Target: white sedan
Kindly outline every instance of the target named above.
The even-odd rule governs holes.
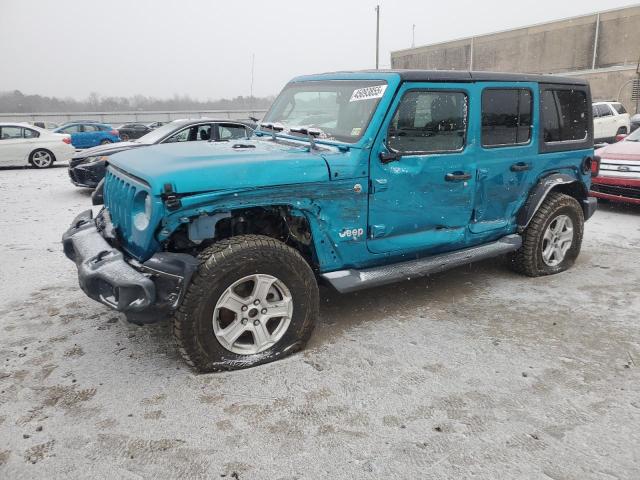
[[[29,164],[36,168],[48,168],[56,161],[68,161],[75,150],[71,143],[70,135],[55,133],[24,123],[0,123],[0,166]]]

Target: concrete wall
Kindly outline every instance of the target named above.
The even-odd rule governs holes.
[[[588,79],[592,84],[595,99],[615,99],[621,87],[633,78],[640,55],[640,5],[502,32],[398,51],[391,53],[391,68],[418,69],[497,71],[534,73],[575,74]],[[635,102],[631,102],[631,83],[628,84],[621,97],[628,109],[635,111]]]
[[[246,119],[250,117],[262,118],[267,110],[203,110],[201,111],[160,111],[110,112],[36,113],[0,113],[0,122],[19,122],[48,121],[60,124],[71,121],[80,120],[95,120],[116,126],[125,123],[135,122],[170,121],[177,119],[208,117],[218,119]]]

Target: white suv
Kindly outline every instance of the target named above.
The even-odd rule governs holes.
[[[614,142],[617,135],[622,134],[628,134],[630,131],[630,117],[625,108],[620,102],[594,102],[593,107],[594,131],[594,140],[597,142]]]

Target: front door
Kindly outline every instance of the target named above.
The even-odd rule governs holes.
[[[369,250],[376,253],[453,250],[463,244],[472,214],[476,180],[476,167],[473,152],[474,148],[468,140],[476,120],[469,116],[470,106],[477,101],[472,94],[476,87],[472,84],[453,84],[405,83],[401,88],[384,122],[372,151],[370,170],[369,230],[367,243]]]

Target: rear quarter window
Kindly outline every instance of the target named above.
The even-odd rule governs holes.
[[[593,148],[593,118],[589,87],[580,85],[568,85],[540,84],[540,153],[559,151],[575,150]]]

